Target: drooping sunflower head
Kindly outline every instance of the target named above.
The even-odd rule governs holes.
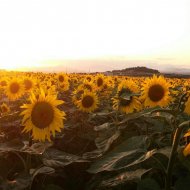
[[[97,95],[93,92],[88,91],[84,91],[84,93],[82,95],[80,100],[78,101],[77,102],[77,107],[82,111],[86,112],[90,112],[94,111],[97,107],[98,103],[98,99]]]
[[[170,89],[170,83],[168,83],[164,77],[160,76],[158,77],[154,75],[152,78],[149,78],[145,79],[145,83],[143,84],[142,91],[142,98],[146,107],[150,107],[159,106],[164,107],[168,105],[171,99],[170,94],[169,87]]]
[[[8,86],[7,84],[5,91],[6,91],[6,94],[10,100],[15,100],[19,98],[23,95],[24,91],[24,87],[22,82],[16,79],[12,79],[8,82]]]
[[[38,97],[32,93],[30,99],[30,104],[24,104],[24,105],[20,107],[26,109],[20,114],[24,116],[22,122],[25,127],[23,131],[23,132],[27,132],[32,131],[32,135],[34,140],[45,141],[46,139],[50,141],[52,140],[50,139],[51,135],[55,136],[56,131],[60,132],[64,125],[63,126],[63,121],[65,118],[65,113],[56,107],[64,102],[56,99],[56,96],[50,95],[45,95],[45,94],[42,89],[41,92],[38,96]]]

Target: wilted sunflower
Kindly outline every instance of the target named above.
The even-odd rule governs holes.
[[[84,93],[82,95],[80,100],[78,101],[77,102],[77,107],[81,110],[85,112],[90,112],[94,111],[97,107],[98,102],[98,98],[96,94],[92,92],[88,91],[84,91]]]
[[[24,87],[21,81],[20,81],[16,79],[11,79],[8,83],[8,84],[5,89],[6,94],[10,100],[15,100],[19,98],[23,95],[24,91]]]
[[[50,95],[46,96],[43,90],[41,90],[41,93],[37,96],[32,93],[30,99],[31,104],[24,104],[24,105],[20,107],[26,109],[20,114],[24,116],[22,122],[25,127],[23,131],[23,132],[27,132],[32,131],[32,135],[34,140],[44,141],[46,140],[51,141],[50,139],[51,133],[54,137],[56,131],[61,132],[61,130],[64,126],[63,123],[63,119],[65,119],[65,113],[56,107],[64,102],[56,99],[56,96]]]
[[[145,79],[145,83],[143,84],[142,91],[142,100],[144,101],[144,105],[147,107],[152,107],[159,106],[164,107],[168,105],[171,100],[169,88],[170,88],[170,84],[166,81],[164,77],[160,76],[158,77],[154,75],[152,78],[149,78]]]
[[[141,103],[138,97],[137,98],[137,94],[139,91],[137,86],[133,81],[129,80],[128,81],[124,81],[119,84],[118,89],[117,95],[113,98],[113,109],[118,110],[125,113],[131,113],[135,111],[136,110],[138,111],[142,108]]]

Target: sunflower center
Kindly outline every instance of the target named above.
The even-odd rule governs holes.
[[[152,86],[151,86],[148,92],[148,95],[150,99],[154,102],[158,102],[159,101],[163,98],[165,93],[164,90],[164,89],[161,85],[157,84]]]
[[[64,81],[64,77],[63,76],[59,76],[59,81],[62,82]]]
[[[32,87],[32,82],[30,80],[26,79],[27,80],[24,80],[25,89],[28,90],[30,90]]]
[[[54,115],[54,111],[52,107],[49,103],[45,102],[40,102],[36,103],[32,111],[31,116],[31,120],[32,122],[37,128],[42,129],[43,129],[49,126],[53,121]]]
[[[82,103],[83,107],[87,108],[91,108],[89,107],[93,106],[94,100],[92,96],[88,95],[86,96],[82,99]]]
[[[7,85],[6,81],[1,81],[0,85],[1,83],[1,86],[6,86]]]
[[[19,91],[20,87],[18,83],[17,82],[13,82],[10,86],[10,89],[11,93],[15,94],[16,93]]]
[[[103,84],[103,79],[102,78],[98,78],[97,83],[98,87],[102,86]]]
[[[86,78],[88,79],[86,80],[91,81],[91,78],[89,77]]]

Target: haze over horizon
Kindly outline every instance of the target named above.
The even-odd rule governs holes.
[[[67,73],[76,72],[102,72],[115,70],[119,70],[132,67],[143,66],[150,68],[159,70],[160,72],[167,73],[179,73],[190,74],[190,64],[189,66],[185,65],[180,65],[180,67],[176,64],[172,64],[172,60],[163,60],[164,63],[161,63],[156,60],[129,60],[125,58],[120,59],[122,58],[116,57],[118,58],[110,58],[102,59],[104,58],[96,59],[91,59],[71,60],[50,60],[45,63],[46,67],[40,66],[42,67],[31,68],[33,67],[29,68],[29,67],[21,69],[21,71],[26,70],[34,71],[55,72],[69,72]],[[56,61],[56,65],[54,64]],[[158,60],[160,59],[159,57]],[[166,63],[168,64],[163,64]]]
[[[0,21],[1,25],[0,36],[0,69],[30,71],[56,71],[79,72],[87,72],[104,71],[136,66],[145,66],[165,72],[173,72],[190,73],[190,0],[161,0],[157,1],[151,0],[135,0],[131,1],[127,0],[72,0],[68,1],[64,0],[57,0],[53,1],[47,0],[36,0],[30,1],[20,0],[16,1],[12,0],[2,0],[0,3]]]

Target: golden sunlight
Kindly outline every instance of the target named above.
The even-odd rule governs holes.
[[[45,61],[52,60],[77,59],[116,56],[121,56],[132,57],[135,59],[140,59],[144,57],[152,58],[157,57],[177,57],[181,64],[184,60],[184,56],[190,49],[190,24],[189,20],[190,16],[189,4],[188,0],[169,0],[165,1],[139,0],[129,1],[119,0],[91,1],[83,0],[79,2],[73,0],[69,1],[57,1],[53,3],[42,0],[37,4],[30,2],[30,3],[23,0],[17,1],[8,0],[0,3],[0,18],[1,22],[0,41],[0,68],[7,69],[25,69],[33,67],[45,67]],[[42,8],[44,12],[41,14]]]

